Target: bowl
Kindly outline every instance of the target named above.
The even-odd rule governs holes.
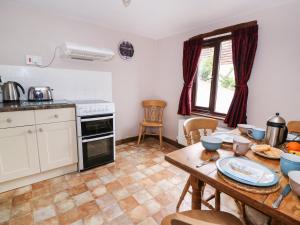
[[[255,126],[247,124],[238,124],[237,126],[239,130],[242,134],[247,134],[249,129],[251,129],[255,127]]]
[[[209,151],[215,151],[221,147],[222,143],[222,139],[216,137],[210,136],[205,136],[201,138],[201,141],[204,148]]]
[[[297,196],[300,196],[300,171],[290,171],[288,174],[290,187]]]
[[[300,170],[300,156],[299,156],[292,154],[286,153],[282,153],[280,159],[280,167],[283,174],[287,176],[290,171]]]

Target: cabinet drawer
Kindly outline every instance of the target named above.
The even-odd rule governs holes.
[[[62,109],[55,109],[37,110],[35,112],[36,124],[53,123],[57,122],[70,121],[74,121],[75,119],[75,108],[64,108]]]
[[[6,128],[24,126],[29,125],[33,125],[35,124],[34,113],[33,111],[19,111],[17,112],[4,112],[0,113],[0,128]]]

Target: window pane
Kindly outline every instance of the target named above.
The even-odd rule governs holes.
[[[196,97],[195,105],[197,106],[204,107],[208,108],[209,106],[210,95],[211,87],[211,82],[213,65],[214,47],[210,47],[212,48],[206,48],[202,49],[199,61],[198,67]]]
[[[219,65],[219,70],[217,86],[217,92],[215,110],[216,112],[221,113],[227,114],[229,108],[233,97],[235,87],[234,66],[233,68],[232,57],[232,49],[231,40],[227,40],[229,41],[223,41],[221,44],[220,54]]]

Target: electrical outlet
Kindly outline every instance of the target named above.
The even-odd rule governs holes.
[[[41,56],[27,55],[25,56],[26,64],[29,65],[37,65],[42,66],[42,58]]]

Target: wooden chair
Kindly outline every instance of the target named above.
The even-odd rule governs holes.
[[[242,225],[243,223],[236,217],[231,214],[224,212],[208,210],[191,210],[189,211],[188,211],[177,213],[172,214],[167,216],[162,220],[161,225]]]
[[[143,140],[145,135],[158,135],[159,137],[160,143],[160,147],[162,147],[162,139],[163,119],[163,111],[166,106],[166,102],[161,100],[146,100],[142,102],[142,105],[144,109],[144,118],[142,122],[140,123],[139,127],[139,131],[138,144],[140,144],[141,138],[143,134]],[[147,132],[147,128],[151,128],[158,129],[159,133]]]
[[[202,133],[204,137],[206,135],[208,134],[208,130],[210,130],[210,132],[214,132],[216,130],[218,123],[218,121],[213,119],[197,117],[196,118],[192,118],[188,119],[184,122],[183,128],[185,137],[188,145],[191,145],[200,142],[201,137]],[[216,209],[219,210],[220,206],[220,194],[221,193],[216,190],[215,194],[214,194],[210,196],[206,199],[202,199],[202,204],[203,204],[210,209]],[[177,205],[176,207],[176,211],[178,212],[181,204],[184,199],[184,198],[189,190],[189,189],[191,185],[191,177],[189,177],[185,185]],[[212,205],[207,202],[212,199],[215,198],[216,201],[215,206],[215,208]],[[202,194],[204,191],[205,185],[203,189],[202,190]]]
[[[300,133],[300,121],[289,121],[287,125],[288,131],[291,132]]]

